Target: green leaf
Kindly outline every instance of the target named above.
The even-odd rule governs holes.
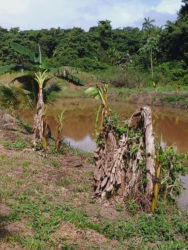
[[[99,94],[98,96],[97,94],[95,97],[96,100],[99,100],[100,98]]]
[[[23,46],[19,44],[14,42],[10,42],[10,47],[16,51],[17,52],[21,54],[29,57],[32,62],[35,62],[36,61],[35,54],[35,53]]]
[[[97,99],[96,97],[99,96],[98,89],[97,90],[96,86],[95,86],[88,88],[85,92],[86,95],[91,97],[95,97]]]
[[[9,64],[11,65],[7,65],[0,67],[0,74],[3,74],[8,72],[12,70],[13,69],[14,69],[19,65],[15,64]]]

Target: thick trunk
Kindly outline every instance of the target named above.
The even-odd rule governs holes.
[[[142,110],[142,114],[144,122],[145,138],[146,159],[146,170],[147,174],[146,176],[147,178],[146,195],[149,201],[150,200],[151,200],[153,196],[154,183],[155,175],[155,143],[153,130],[152,121],[151,109],[148,107],[143,107]]]
[[[129,124],[126,133],[122,135],[119,141],[117,141],[115,131],[112,127],[108,126],[104,128],[100,135],[104,142],[104,144],[98,148],[94,155],[95,157],[95,172],[94,176],[95,182],[95,194],[102,197],[102,198],[109,197],[116,194],[124,200],[133,199],[137,201],[146,211],[151,211],[151,204],[153,195],[155,172],[155,148],[152,124],[151,109],[148,107],[144,107],[133,114],[129,120]],[[129,136],[129,130],[133,130],[135,131],[135,136]],[[136,132],[142,130],[142,135]]]

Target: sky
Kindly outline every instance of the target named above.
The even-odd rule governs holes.
[[[46,29],[59,27],[65,29],[75,27],[80,27],[86,30],[93,26],[97,25],[98,21],[103,20],[110,20],[113,28],[120,28],[129,26],[136,27],[141,27],[145,16],[156,20],[155,24],[159,26],[165,25],[167,20],[173,21],[177,18],[177,13],[181,6],[181,0],[0,0],[0,26],[4,28],[18,27],[22,30],[48,28]]]

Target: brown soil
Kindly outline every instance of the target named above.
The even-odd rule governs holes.
[[[24,238],[32,237],[34,233],[31,227],[30,222],[27,217],[19,221],[9,221],[8,219],[11,212],[11,205],[16,203],[14,198],[29,190],[33,190],[31,200],[41,193],[48,196],[48,200],[56,204],[66,204],[81,209],[85,210],[92,219],[92,221],[97,223],[104,219],[115,219],[120,216],[126,218],[126,211],[117,212],[114,203],[104,203],[99,200],[91,204],[93,197],[93,170],[92,159],[81,154],[76,155],[69,151],[60,156],[53,155],[40,151],[35,151],[29,146],[21,151],[7,149],[4,145],[5,140],[11,144],[16,140],[27,140],[32,137],[19,131],[4,130],[1,126],[0,131],[0,157],[5,158],[7,163],[0,162],[0,176],[7,179],[5,190],[1,181],[0,184],[1,195],[0,200],[0,216],[2,219],[0,225],[0,249],[24,249],[15,240],[18,235]],[[88,249],[94,245],[98,249],[114,249],[119,243],[113,240],[109,240],[102,235],[92,230],[78,229],[71,223],[62,222],[60,226],[54,234],[50,236],[54,241],[58,249],[62,249],[61,240],[63,237],[66,243],[71,244],[76,244],[76,249]],[[49,213],[44,213],[45,218],[49,216]],[[10,190],[13,196],[9,195]],[[10,241],[14,238],[14,242]]]
[[[62,237],[67,240],[66,241],[66,242],[71,245],[76,243],[79,242],[79,246],[76,246],[80,249],[88,249],[91,244],[94,246],[98,245],[99,249],[100,249],[106,245],[106,247],[108,246],[109,248],[107,249],[113,249],[113,247],[114,243],[118,244],[117,243],[116,241],[110,241],[102,235],[98,233],[93,230],[84,230],[76,228],[73,224],[65,222],[63,222],[57,231],[53,235],[52,237],[55,242],[56,242],[60,241]],[[56,249],[61,249],[61,244],[58,245],[60,246]]]

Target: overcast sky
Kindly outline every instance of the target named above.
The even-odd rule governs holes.
[[[59,27],[64,28],[80,27],[86,30],[93,26],[96,26],[99,20],[110,20],[113,28],[131,26],[136,26],[141,27],[144,17],[150,17],[156,20],[156,25],[160,26],[165,24],[168,19],[172,21],[176,19],[178,10],[180,9],[181,4],[181,0],[0,0],[0,26],[5,28],[18,27],[22,30],[27,29],[55,28]]]

